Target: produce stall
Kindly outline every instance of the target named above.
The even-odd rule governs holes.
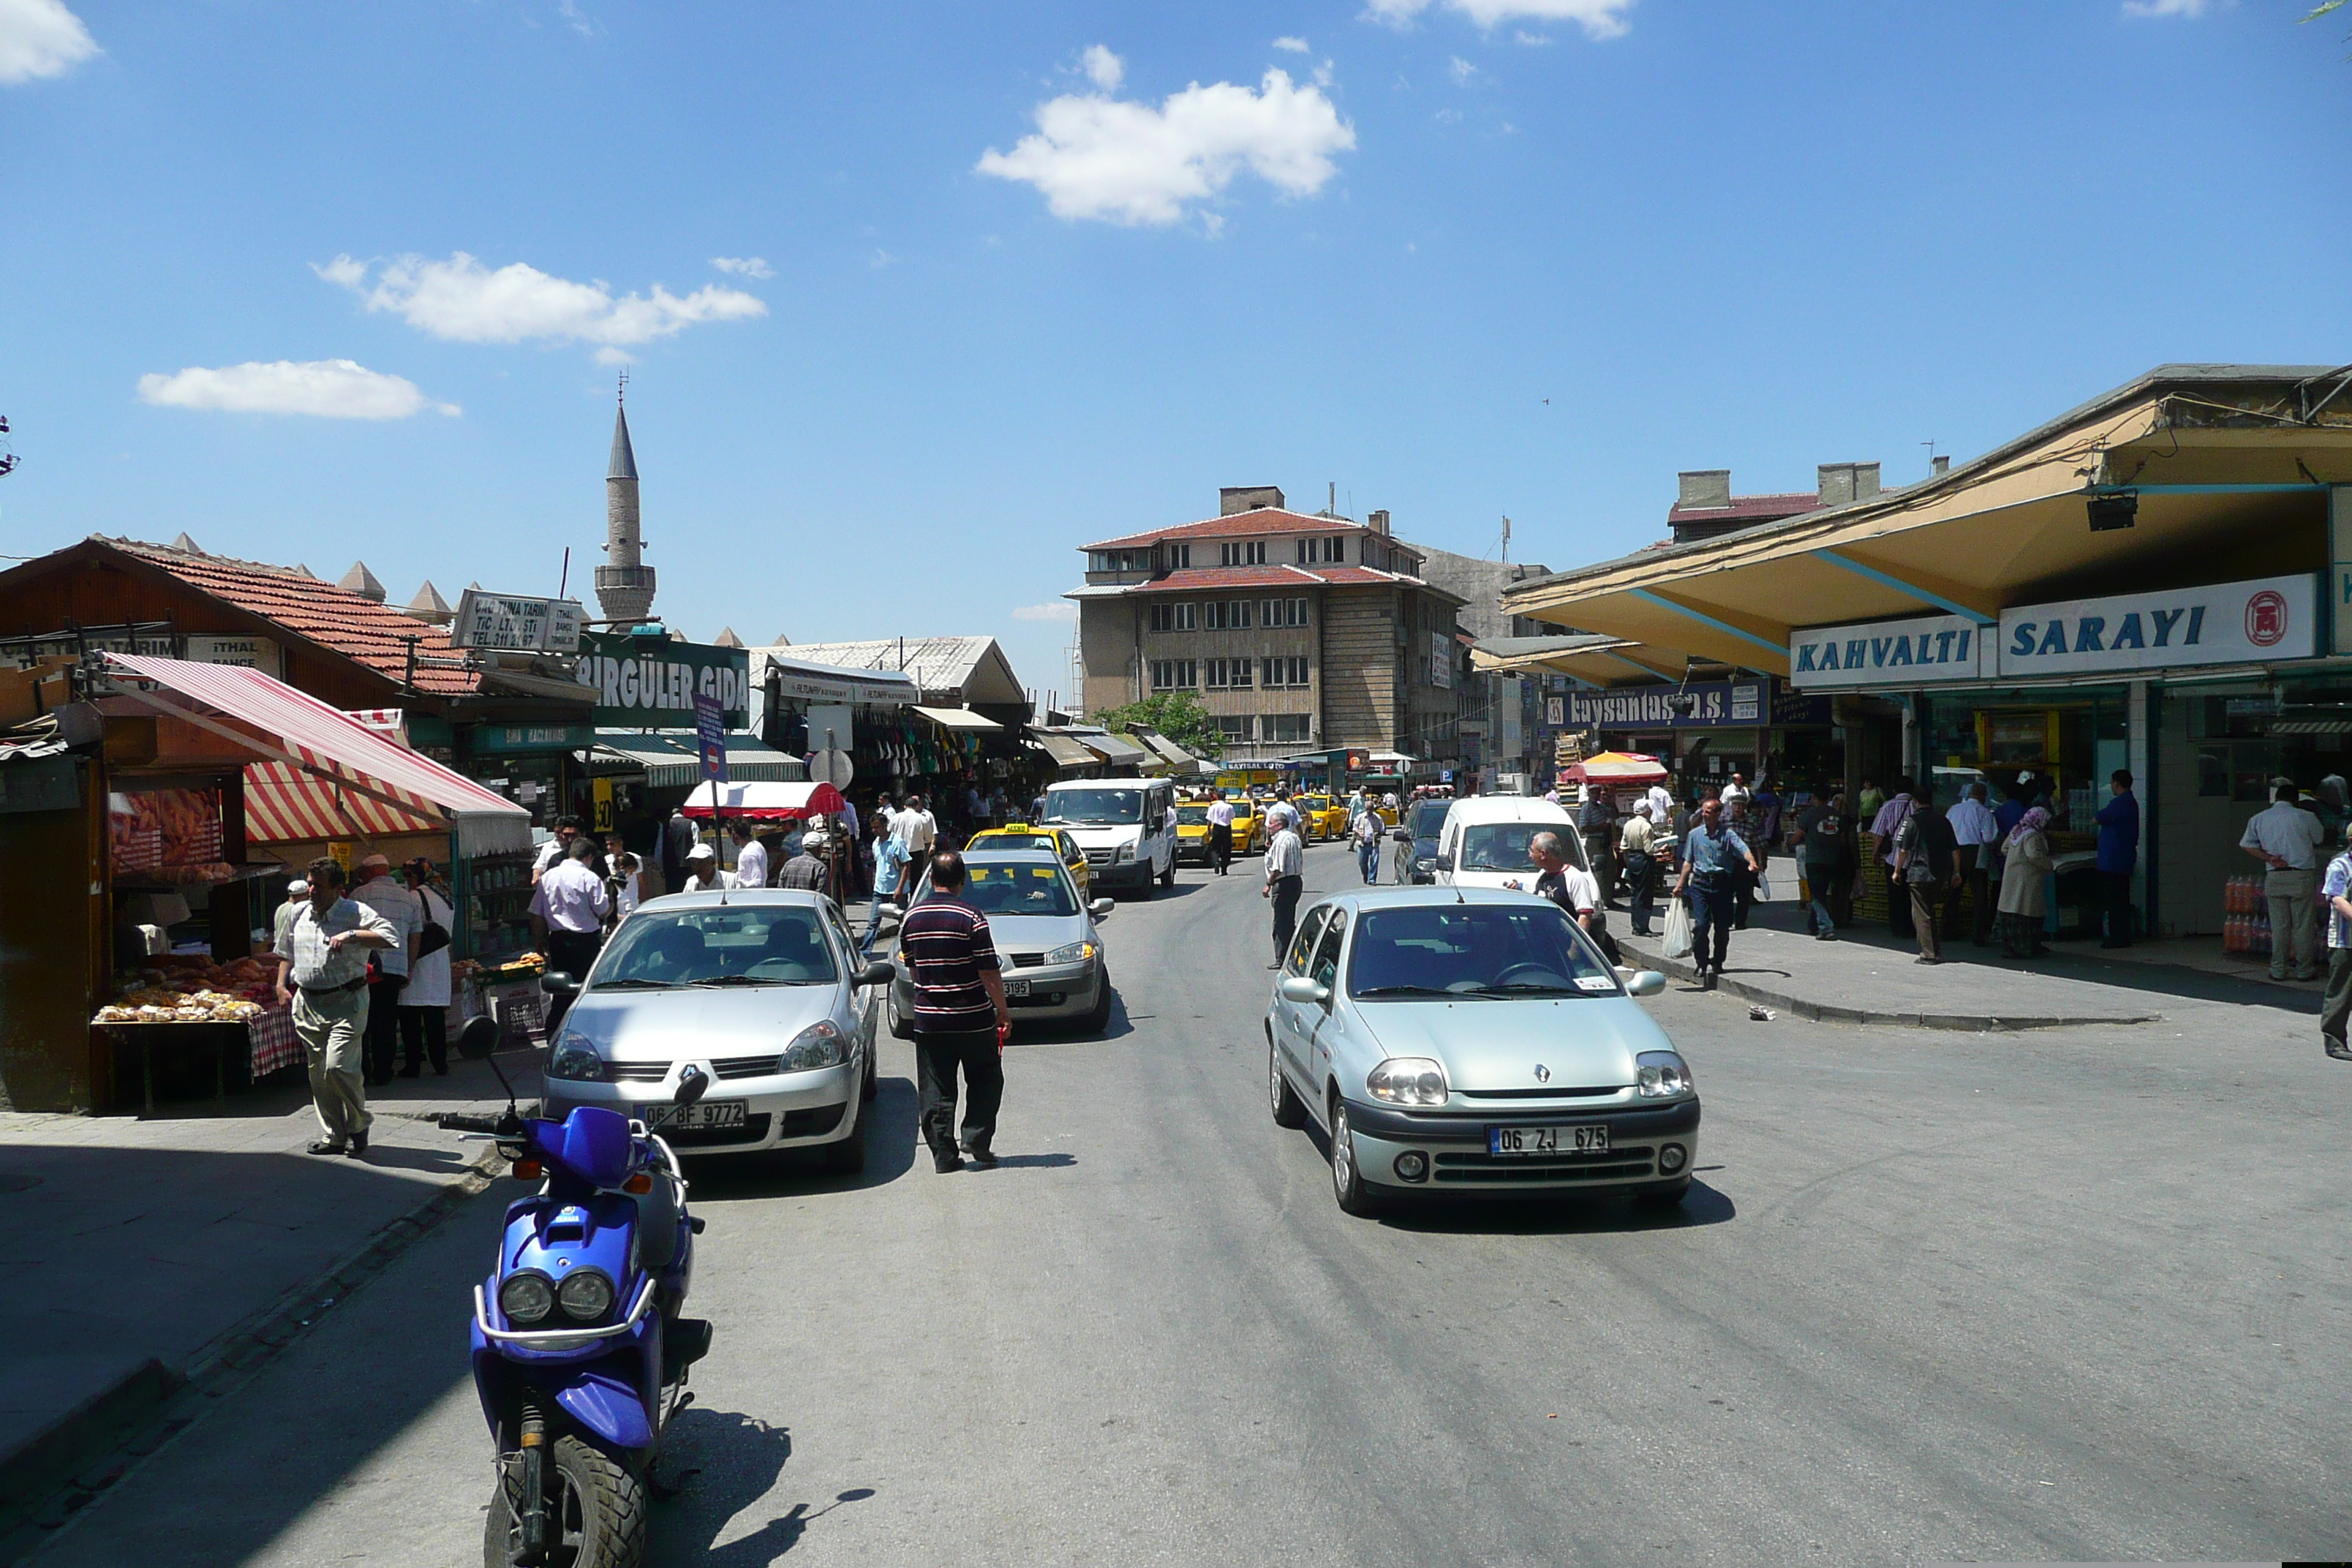
[[[116,1002],[100,1008],[91,1021],[121,1047],[138,1052],[143,1114],[152,1116],[154,1105],[154,1052],[159,1044],[183,1051],[203,1049],[212,1059],[215,1100],[225,1103],[232,1059],[243,1064],[239,1077],[249,1082],[301,1061],[301,1050],[292,1027],[289,1010],[276,1004],[273,965],[250,956],[222,966],[173,954],[125,976],[129,984]]]

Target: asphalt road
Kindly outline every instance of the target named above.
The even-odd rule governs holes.
[[[1267,917],[1252,863],[1118,910],[1105,928],[1123,1002],[1108,1037],[1015,1043],[997,1169],[938,1175],[915,1160],[910,1052],[889,1045],[873,1166],[856,1184],[782,1170],[699,1172],[693,1200],[706,1218],[694,1307],[719,1326],[670,1465],[699,1470],[655,1516],[655,1563],[1760,1563],[2336,1557],[2352,1553],[2344,1398],[2352,1389],[2352,1289],[2343,1136],[2352,1070],[2323,1060],[2303,1017],[2184,1002],[2165,1025],[1992,1037],[1756,1021],[1732,999],[1677,990],[1650,1004],[1692,1058],[1707,1109],[1702,1167],[1685,1216],[1663,1219],[1612,1203],[1420,1210],[1370,1223],[1338,1213],[1317,1144],[1270,1124],[1263,1086]],[[51,1544],[45,1565],[476,1562],[490,1471],[462,1354],[468,1286],[488,1264],[501,1188],[403,1258],[253,1384],[115,1489]],[[1354,869],[1339,847],[1309,853],[1310,885],[1337,888]]]

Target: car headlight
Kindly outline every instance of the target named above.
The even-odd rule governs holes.
[[[1443,1064],[1432,1058],[1400,1058],[1384,1059],[1368,1074],[1367,1088],[1373,1099],[1391,1104],[1441,1106],[1447,1102],[1449,1089]]]
[[[1646,1051],[1637,1054],[1637,1096],[1649,1099],[1675,1099],[1693,1096],[1696,1091],[1688,1064],[1675,1051]]]
[[[782,1058],[782,1069],[788,1071],[808,1070],[839,1065],[846,1057],[846,1040],[843,1031],[829,1020],[821,1020],[800,1032],[786,1047]]]
[[[1114,864],[1125,861],[1133,858],[1137,847],[1132,844],[1122,844],[1116,847],[1113,852],[1112,860]]]
[[[614,1297],[614,1284],[600,1269],[590,1268],[574,1270],[566,1276],[556,1291],[556,1299],[564,1314],[575,1321],[588,1323],[599,1321],[611,1310]]]
[[[526,1325],[539,1322],[547,1317],[554,1306],[555,1295],[554,1289],[546,1276],[535,1271],[521,1271],[511,1275],[499,1286],[499,1300],[501,1310],[510,1321]]]
[[[551,1079],[576,1081],[602,1081],[605,1076],[605,1064],[593,1044],[585,1036],[567,1029],[558,1039],[544,1076]]]
[[[1096,955],[1097,948],[1092,942],[1081,941],[1052,950],[1044,954],[1042,962],[1047,965],[1058,965],[1090,961]]]

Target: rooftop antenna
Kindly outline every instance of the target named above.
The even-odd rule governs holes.
[[[1327,516],[1336,516],[1336,480],[1328,481],[1327,502]]]
[[[1927,453],[1932,468],[1937,444],[1937,439],[1931,438],[1919,443],[1927,448]]]
[[[1508,564],[1508,550],[1511,535],[1511,521],[1507,514],[1502,517],[1502,531],[1501,562],[1505,564]]]

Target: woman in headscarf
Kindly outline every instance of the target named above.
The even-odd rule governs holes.
[[[2046,879],[2053,867],[2046,834],[2051,816],[2046,809],[2037,806],[2025,811],[2002,845],[2005,860],[1998,904],[2000,927],[2004,957],[2027,958],[2047,955],[2049,949],[2042,942],[2042,929],[2046,910]]]

